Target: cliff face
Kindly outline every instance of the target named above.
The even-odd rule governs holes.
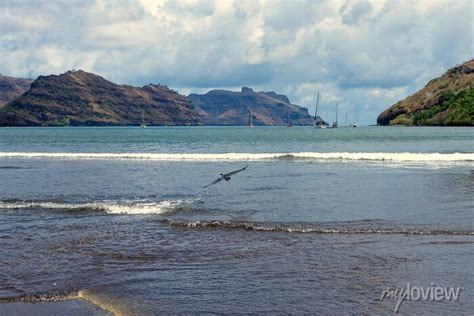
[[[16,78],[4,76],[0,76],[0,109],[7,103],[13,100],[18,97],[28,89],[33,81],[34,80],[28,79]]]
[[[201,118],[205,125],[248,125],[252,113],[254,125],[313,125],[312,117],[308,113],[307,109],[290,103],[289,99],[286,96],[277,94],[273,92],[254,92],[251,88],[243,87],[241,92],[237,92],[224,90],[214,90],[202,95],[192,94],[188,96]]]
[[[0,111],[0,126],[42,126],[85,125],[89,126],[112,125],[137,125],[143,122],[150,125],[200,125],[200,118],[187,98],[164,86],[158,85],[148,85],[141,88],[124,85],[118,85],[106,80],[100,76],[82,71],[74,71],[59,75],[41,76],[31,84],[31,88],[18,98],[4,106]]]
[[[403,100],[398,102],[380,114],[377,119],[378,125],[396,125],[400,124],[405,125],[453,125],[474,126],[474,59],[463,64],[450,69],[442,76],[432,80],[421,90]]]

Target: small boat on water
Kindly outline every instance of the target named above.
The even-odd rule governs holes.
[[[147,126],[147,125],[144,120],[144,112],[142,111],[141,115],[141,119],[140,128],[146,128]]]
[[[253,126],[254,128],[253,121],[253,114],[251,110],[249,110],[249,120],[248,127],[252,128]]]
[[[289,128],[293,127],[292,126],[292,123],[291,122],[289,112],[287,115],[287,123],[286,127]]]
[[[313,120],[313,126],[316,128],[325,129],[325,128],[330,125],[320,117],[319,112],[319,106],[320,94],[318,91],[317,98],[315,112]]]
[[[336,119],[332,126],[332,128],[338,128],[338,105],[336,102]]]
[[[359,127],[358,118],[357,104],[355,108],[355,113],[356,119],[354,123],[352,125],[353,128],[357,128]]]

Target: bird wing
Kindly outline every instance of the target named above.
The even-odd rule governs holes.
[[[235,171],[230,172],[225,175],[229,176],[234,175],[246,169],[249,165],[247,165],[243,168]]]
[[[215,180],[211,183],[203,187],[204,188],[206,188],[219,182],[223,180],[222,176],[221,178],[219,178]]]

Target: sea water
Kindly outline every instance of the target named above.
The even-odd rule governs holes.
[[[368,127],[319,130],[309,127],[149,127],[145,129],[136,127],[72,128],[0,128],[0,302],[28,301],[85,298],[113,312],[126,314],[183,313],[360,313],[377,314],[393,312],[395,301],[378,299],[385,288],[403,288],[407,283],[420,286],[462,287],[459,300],[454,302],[410,301],[399,307],[402,313],[447,314],[469,314],[474,308],[473,298],[474,270],[470,268],[474,259],[474,128],[440,128]],[[221,174],[247,166],[247,169],[231,178],[204,189]]]

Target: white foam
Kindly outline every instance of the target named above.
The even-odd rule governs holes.
[[[140,202],[124,203],[110,202],[78,203],[37,202],[35,201],[27,202],[18,201],[12,202],[0,202],[0,208],[9,209],[39,208],[46,209],[80,210],[100,211],[112,214],[129,214],[133,215],[146,214],[164,214],[173,212],[186,204],[191,203],[191,201],[175,200],[176,201],[165,200],[158,202]]]
[[[162,161],[240,161],[263,160],[303,159],[312,160],[331,160],[364,161],[383,161],[396,162],[435,163],[466,162],[474,162],[474,153],[433,153],[385,152],[373,152],[369,153],[361,152],[304,152],[282,153],[72,153],[64,152],[60,153],[40,152],[0,152],[0,158],[33,158],[56,159],[77,159],[82,160],[87,159],[110,160],[129,159],[127,160],[140,159]]]
[[[248,231],[265,232],[277,232],[300,233],[325,234],[392,234],[415,235],[474,235],[473,231],[436,230],[426,230],[410,228],[411,229],[391,228],[393,229],[354,227],[340,228],[306,227],[308,228],[286,226],[284,225],[262,225],[258,223],[246,222],[239,222],[217,221],[203,222],[199,221],[193,222],[184,222],[168,220],[166,222],[172,226],[184,228],[204,228],[217,229],[221,228],[226,229],[240,229]]]

